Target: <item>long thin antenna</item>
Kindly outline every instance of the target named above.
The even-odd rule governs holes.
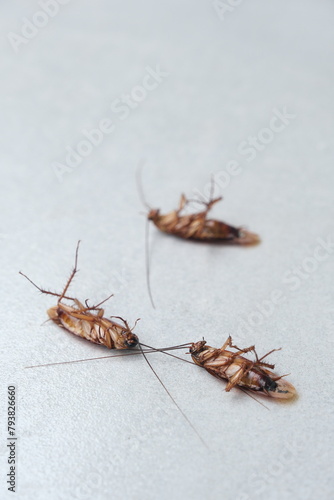
[[[209,447],[208,446],[199,433],[192,423],[180,407],[158,375],[157,373],[144,353],[140,343],[139,342],[139,347],[147,363],[158,380],[174,404],[180,412],[189,425],[193,430],[196,434],[205,447],[209,449]]]
[[[162,349],[156,349],[150,346],[144,344],[140,344],[143,346],[151,349],[155,352],[161,352],[176,359],[178,359],[187,363],[191,364],[195,366],[196,365],[192,362],[177,356],[171,354],[165,351],[168,349],[160,350]],[[177,346],[169,349],[167,350],[181,349],[187,347],[188,347],[192,344],[183,344],[185,345]],[[147,352],[151,352],[153,351],[149,351]]]
[[[87,307],[83,309],[80,310],[80,312],[85,312],[90,310],[94,310],[98,309],[101,305],[108,301],[108,300],[114,296],[114,294],[111,294],[106,298],[102,300],[102,301],[95,305],[90,307],[89,305],[88,307],[88,299],[86,299],[85,303]]]
[[[145,198],[145,196],[142,183],[142,170],[144,165],[144,161],[142,160],[139,164],[137,169],[136,172],[136,177],[137,187],[140,199],[143,205],[149,210],[153,209],[152,208],[147,202]]]
[[[112,355],[95,357],[91,358],[86,358],[77,360],[73,360],[61,362],[57,362],[30,366],[25,367],[25,369],[36,368],[42,367],[59,365],[76,363],[90,361],[110,358],[127,356],[134,355],[142,354],[142,351],[134,351],[132,352],[128,352],[120,354],[116,354]],[[172,350],[183,349],[183,346],[172,346],[174,347],[160,348],[162,349],[154,348],[150,348],[150,350],[145,351],[146,354],[156,352],[160,352],[165,353],[166,350]],[[187,360],[183,360],[182,358],[177,358],[187,362]]]
[[[150,280],[150,265],[149,244],[149,222],[150,222],[147,218],[146,222],[145,233],[145,254],[146,274],[146,280],[147,284],[148,292],[153,309],[156,309],[155,306],[151,289]]]
[[[148,292],[153,309],[155,309],[155,306],[151,290],[150,279],[149,244],[149,220],[147,217],[146,221],[145,234],[145,256],[146,278]],[[137,169],[136,173],[136,177],[137,187],[140,199],[142,203],[148,210],[152,210],[152,207],[147,203],[144,192],[143,188],[142,179],[142,170],[144,165],[144,161],[141,161]]]

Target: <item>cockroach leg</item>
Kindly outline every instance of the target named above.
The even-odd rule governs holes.
[[[29,282],[43,294],[46,294],[58,297],[60,297],[63,295],[58,293],[49,291],[41,288],[35,283],[26,275],[20,271],[19,270],[19,274],[26,278]],[[65,296],[62,297],[65,299],[66,299],[74,301],[77,299],[71,297]]]
[[[247,348],[244,348],[242,349],[232,343],[232,338],[230,335],[224,344],[219,350],[222,352],[226,350],[227,347],[230,347],[235,349],[239,352],[233,353],[231,354],[236,357],[237,356],[243,353],[247,353],[251,351],[253,351],[257,359],[257,356],[254,345]]]
[[[58,301],[58,303],[64,298],[67,291],[70,285],[70,284],[78,270],[77,271],[78,254],[80,243],[80,239],[77,244],[75,255],[75,262],[74,267],[69,278],[61,295]]]
[[[72,280],[77,272],[77,268],[78,252],[80,243],[80,239],[77,244],[75,256],[75,265],[68,280],[62,293],[61,294],[53,292],[48,291],[43,289],[34,283],[30,278],[20,271],[19,270],[19,274],[20,274],[26,278],[30,283],[42,293],[45,294],[56,296],[58,297],[58,303],[60,303],[62,299],[66,299],[71,300],[75,302],[78,300],[72,297],[66,296],[66,293]]]
[[[241,365],[239,369],[233,376],[228,379],[228,383],[225,389],[226,392],[228,392],[234,387],[239,384],[243,377],[251,370],[252,366],[247,366],[246,362]]]
[[[129,326],[127,321],[123,318],[122,317],[113,315],[114,316],[110,316],[110,318],[113,318],[118,319],[123,322],[123,323],[128,330],[132,331]]]
[[[99,315],[100,314],[102,310],[102,317],[104,313],[104,309],[100,308],[100,306],[106,302],[111,298],[112,298],[114,294],[112,294],[107,297],[107,298],[103,300],[99,303],[93,306],[89,306],[88,304],[88,300],[90,299],[86,299],[85,302],[86,307],[81,304],[76,298],[75,300],[76,304],[80,307],[81,311],[82,312],[91,311],[98,311]]]
[[[182,211],[187,203],[187,200],[184,194],[181,194],[180,202],[179,203],[179,207],[177,211],[178,214]]]
[[[258,361],[262,362],[261,361],[274,352],[279,351],[283,348],[276,348],[278,349],[274,349],[270,351],[259,359],[258,360]]]

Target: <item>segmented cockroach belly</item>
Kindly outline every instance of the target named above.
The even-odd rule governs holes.
[[[209,373],[217,377],[228,381],[225,391],[230,391],[233,387],[238,386],[271,397],[281,399],[289,399],[295,396],[296,391],[293,385],[264,366],[274,367],[274,365],[269,365],[259,360],[253,362],[239,354],[231,352],[224,348],[228,345],[232,346],[230,337],[222,348],[218,349],[205,345],[205,340],[192,344],[190,351],[193,361],[200,366],[204,367]],[[253,350],[255,351],[253,347],[243,350],[246,352]]]
[[[48,314],[53,321],[71,333],[97,344],[103,345],[110,349],[127,349],[133,347],[138,344],[138,337],[129,330],[114,322],[106,318],[95,315],[85,313],[64,304],[60,304],[49,309]]]
[[[240,234],[240,230],[239,229],[219,221],[210,219],[211,220],[206,220],[200,234],[197,239],[208,241],[218,241],[222,240],[229,241],[235,241],[239,238]]]
[[[199,241],[216,242],[229,242],[247,245],[255,244],[260,241],[257,234],[249,232],[242,228],[237,228],[218,220],[210,219],[206,219],[204,213],[180,216],[174,211],[165,215],[161,215],[157,212],[151,218],[157,228],[166,233],[171,234],[186,239],[190,239]]]
[[[226,359],[226,362],[220,359],[216,362],[206,362],[204,366],[208,371],[215,373],[217,377],[227,380],[231,380],[233,376],[236,376],[242,367],[243,363],[247,364],[246,369],[253,364],[244,358],[243,357],[243,362],[239,359],[233,362],[228,356],[221,356]],[[276,389],[277,383],[264,373],[256,369],[251,369],[238,381],[238,385],[254,391],[272,391]]]

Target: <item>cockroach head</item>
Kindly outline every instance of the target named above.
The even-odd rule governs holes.
[[[134,334],[131,332],[124,330],[122,334],[122,335],[124,339],[124,344],[126,347],[127,348],[132,348],[137,346],[139,341],[138,337]]]
[[[160,210],[158,209],[150,209],[147,215],[148,220],[154,220],[159,216]]]
[[[203,340],[192,344],[190,348],[189,349],[189,353],[195,355],[200,353],[207,348],[205,346],[206,342],[207,341]]]

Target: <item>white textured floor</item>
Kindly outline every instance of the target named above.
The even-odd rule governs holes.
[[[294,500],[333,499],[333,432],[334,262],[333,200],[333,2],[308,0],[260,2],[169,0],[165,2],[109,0],[2,2],[0,19],[1,37],[1,275],[1,398],[4,402],[8,385],[17,384],[17,500],[88,499]],[[77,239],[82,240],[79,258],[80,271],[71,290],[76,297],[96,302],[114,291],[115,295],[106,306],[106,315],[122,315],[132,324],[141,317],[135,331],[144,343],[160,346],[204,339],[218,348],[230,333],[241,348],[255,343],[260,354],[281,346],[283,350],[270,356],[280,374],[287,373],[299,392],[299,400],[289,405],[261,399],[270,411],[237,390],[225,394],[224,384],[200,369],[159,354],[150,357],[159,375],[206,444],[206,448],[161,387],[141,356],[25,370],[28,365],[105,355],[109,352],[60,330],[51,323],[42,324],[54,299],[41,295],[17,273],[20,269],[42,286],[60,291],[71,269]],[[212,173],[225,200],[214,208],[214,216],[236,225],[245,225],[262,236],[262,244],[253,248],[213,246],[189,243],[161,234],[151,227],[151,282],[157,310],[151,308],[145,284],[145,219],[134,179],[139,163],[144,164],[143,183],[148,203],[167,211],[176,207],[181,193],[205,193]],[[0,497],[14,498],[7,490],[6,404],[1,404]]]

